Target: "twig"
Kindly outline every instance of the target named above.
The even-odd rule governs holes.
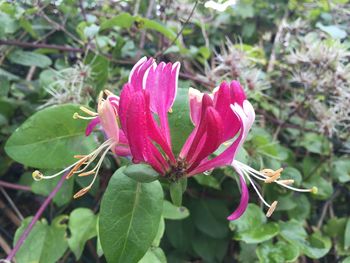
[[[16,190],[29,191],[31,191],[31,187],[22,185],[16,184],[11,183],[0,180],[0,186],[2,186],[2,187]]]
[[[4,189],[3,187],[0,187],[0,190],[12,208],[20,220],[23,220],[24,219],[22,214],[21,214],[19,210],[12,200],[11,198]]]
[[[81,53],[85,51],[84,50],[80,48],[69,47],[65,46],[55,45],[49,44],[35,43],[31,43],[23,42],[16,40],[0,40],[0,45],[17,46],[21,47],[34,48],[42,48],[53,49],[62,51],[75,52]]]
[[[10,246],[8,245],[6,241],[1,235],[0,233],[0,246],[4,251],[6,254],[9,254],[11,250]]]
[[[267,68],[267,73],[269,73],[273,71],[275,62],[276,60],[276,53],[277,43],[279,42],[282,32],[283,29],[287,20],[289,12],[288,8],[286,8],[284,15],[281,21],[276,34],[273,45],[270,57]]]
[[[193,15],[196,8],[198,4],[198,0],[196,0],[196,1],[191,11],[191,12],[179,31],[176,36],[171,43],[166,46],[159,52],[155,55],[155,58],[160,57],[158,56],[163,55],[166,50],[174,44],[182,33],[185,27],[188,23]]]
[[[11,261],[15,256],[18,251],[24,242],[31,231],[35,224],[39,219],[44,211],[50,203],[51,201],[60,189],[62,186],[66,178],[67,173],[65,173],[61,178],[53,190],[45,200],[36,213],[28,226],[24,231],[18,240],[16,244],[12,250],[7,257],[6,260]]]
[[[87,22],[87,17],[85,9],[83,5],[83,1],[81,0],[79,0],[79,6],[81,10],[81,12],[85,21]]]
[[[0,199],[0,210],[3,210],[5,215],[12,221],[12,223],[18,227],[21,225],[21,220],[17,217],[15,213],[11,212],[13,211],[9,209],[4,202]]]

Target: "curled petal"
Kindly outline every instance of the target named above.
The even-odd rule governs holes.
[[[244,142],[253,123],[255,118],[255,113],[253,108],[249,101],[245,100],[243,103],[243,109],[239,104],[231,105],[231,108],[238,118],[240,123],[240,131],[239,135],[233,142],[226,150],[216,157],[210,160],[205,160],[196,168],[189,173],[189,177],[194,175],[205,171],[210,170],[216,167],[227,165],[231,163],[235,157],[239,149]]]
[[[147,57],[143,57],[135,64],[130,73],[129,78],[129,83],[131,84],[135,91],[139,91],[143,89],[143,80],[146,72],[149,68],[154,62],[154,60],[153,58],[149,58],[147,61]]]
[[[242,106],[244,101],[246,101],[246,96],[244,90],[238,81],[232,81],[230,84],[230,86],[232,94],[233,102],[232,100],[231,104],[237,103],[241,106]]]
[[[155,62],[148,69],[143,80],[143,86],[150,95],[150,105],[151,111],[159,116],[160,124],[162,130],[166,137],[169,144],[171,143],[170,131],[167,114],[170,109],[174,103],[177,91],[178,73],[179,75],[180,63],[178,62],[174,63],[174,64],[161,62],[158,66]]]
[[[222,142],[223,132],[223,126],[221,117],[217,111],[212,107],[208,107],[206,111],[204,119],[205,119],[204,125],[206,125],[205,134],[196,148],[197,148],[193,155],[194,156],[188,156],[188,159],[187,159],[191,166],[189,167],[188,171],[190,171],[197,166],[203,159],[207,157],[211,154],[219,147]]]
[[[246,210],[247,206],[248,206],[249,196],[249,192],[245,181],[241,171],[238,169],[237,169],[234,167],[239,175],[240,184],[241,190],[241,197],[240,202],[238,206],[234,212],[229,216],[226,218],[231,221],[234,220],[235,220],[241,217]]]
[[[92,119],[88,124],[85,131],[85,135],[88,136],[90,135],[93,130],[100,122],[100,121],[99,117],[95,117],[97,118]]]

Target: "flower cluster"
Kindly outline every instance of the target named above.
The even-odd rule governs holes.
[[[244,142],[255,118],[255,112],[238,81],[224,82],[209,95],[192,88],[189,89],[189,98],[190,116],[194,126],[193,130],[184,144],[178,156],[172,151],[171,134],[167,115],[172,112],[172,106],[176,98],[178,77],[180,66],[179,62],[167,64],[163,62],[157,64],[153,58],[142,58],[133,68],[130,74],[128,82],[124,86],[119,97],[107,91],[100,95],[98,102],[97,113],[81,106],[82,111],[90,116],[85,117],[75,113],[74,118],[90,119],[86,132],[86,136],[90,134],[97,125],[101,127],[106,139],[99,147],[90,154],[75,156],[80,160],[59,173],[51,176],[45,176],[38,171],[33,172],[34,179],[51,178],[69,170],[68,178],[74,174],[81,176],[94,175],[93,179],[90,185],[80,190],[74,197],[82,196],[90,189],[96,178],[104,157],[110,151],[119,156],[129,156],[134,163],[147,163],[162,176],[170,180],[175,181],[183,177],[190,177],[218,167],[230,165],[238,172],[242,194],[239,206],[227,219],[234,220],[240,217],[246,209],[249,197],[246,180],[248,180],[264,203],[269,208],[267,216],[271,215],[277,204],[276,200],[271,205],[264,200],[254,183],[253,177],[266,183],[275,183],[290,189],[303,192],[311,192],[316,189],[296,189],[290,185],[294,180],[280,180],[282,169],[275,171],[268,169],[257,171],[235,159],[236,154]],[[224,144],[225,149],[212,158],[217,149]],[[94,168],[87,170],[97,157],[100,156]]]

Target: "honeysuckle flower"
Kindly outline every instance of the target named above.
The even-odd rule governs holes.
[[[131,156],[133,163],[147,163],[162,176],[172,181],[176,181],[183,177],[189,177],[224,166],[232,166],[238,174],[241,190],[241,198],[239,206],[227,219],[231,220],[237,219],[245,212],[249,198],[249,194],[246,182],[248,180],[264,204],[269,208],[266,216],[270,216],[276,207],[277,201],[270,204],[262,197],[252,178],[261,180],[265,183],[276,183],[289,189],[301,192],[315,192],[316,188],[308,189],[298,189],[291,186],[293,180],[280,180],[282,169],[275,170],[265,169],[259,172],[235,159],[237,152],[242,146],[255,119],[255,112],[239,82],[234,81],[230,83],[224,82],[210,94],[203,93],[198,90],[190,88],[189,95],[190,117],[194,126],[193,130],[185,142],[178,156],[173,153],[171,142],[171,134],[168,121],[168,115],[175,100],[176,96],[178,78],[180,63],[156,63],[153,58],[143,58],[132,68],[128,82],[124,85],[119,97],[105,90],[107,98],[103,99],[102,92],[99,97],[97,113],[81,106],[82,111],[90,116],[85,118],[77,113],[73,117],[90,120],[86,130],[87,137],[96,126],[100,125],[106,139],[99,147],[90,154],[75,156],[80,160],[53,176],[45,176],[36,170],[33,174],[34,179],[52,178],[70,169],[67,179],[74,174],[81,176],[94,174],[91,184],[78,192],[74,197],[78,197],[84,194],[90,189],[96,178],[104,157],[110,150],[115,154],[121,156]],[[99,155],[100,157],[93,169],[86,171],[89,166]],[[217,150],[223,146],[224,150],[217,154]]]

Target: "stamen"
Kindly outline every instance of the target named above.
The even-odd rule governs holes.
[[[174,112],[173,111],[171,107],[168,111],[170,113]]]
[[[73,119],[77,119],[90,120],[95,119],[95,117],[86,117],[79,115],[76,111],[73,115]]]
[[[275,173],[271,174],[273,175],[271,176],[265,180],[265,183],[271,183],[277,180],[281,175],[282,170],[283,172],[283,168],[281,168],[279,169],[273,172]]]
[[[271,205],[269,209],[266,214],[266,217],[270,217],[272,215],[276,208],[278,203],[278,201],[274,201]]]
[[[94,112],[91,110],[83,106],[82,107],[81,105],[80,110],[88,114],[88,115],[95,116],[93,117],[98,116],[98,113]]]
[[[76,199],[86,194],[91,188],[90,184],[89,186],[86,187],[81,189],[82,190],[80,190],[75,194],[74,194],[73,198]]]
[[[82,166],[89,157],[90,156],[86,156],[86,157],[82,159],[79,161],[78,162],[70,171],[66,176],[66,179],[68,179]]]
[[[42,180],[44,176],[43,175],[40,171],[36,170],[32,173],[33,180],[34,179],[36,181],[40,181]]]
[[[78,174],[79,177],[82,177],[90,175],[96,173],[92,170],[90,171]]]
[[[292,179],[287,179],[283,180],[278,180],[279,183],[287,185],[290,185],[294,183],[294,180]]]
[[[77,159],[80,159],[86,157],[86,155],[74,155],[73,157]]]
[[[114,96],[114,94],[110,91],[106,89],[105,88],[104,92],[107,96],[111,96],[109,95]]]

